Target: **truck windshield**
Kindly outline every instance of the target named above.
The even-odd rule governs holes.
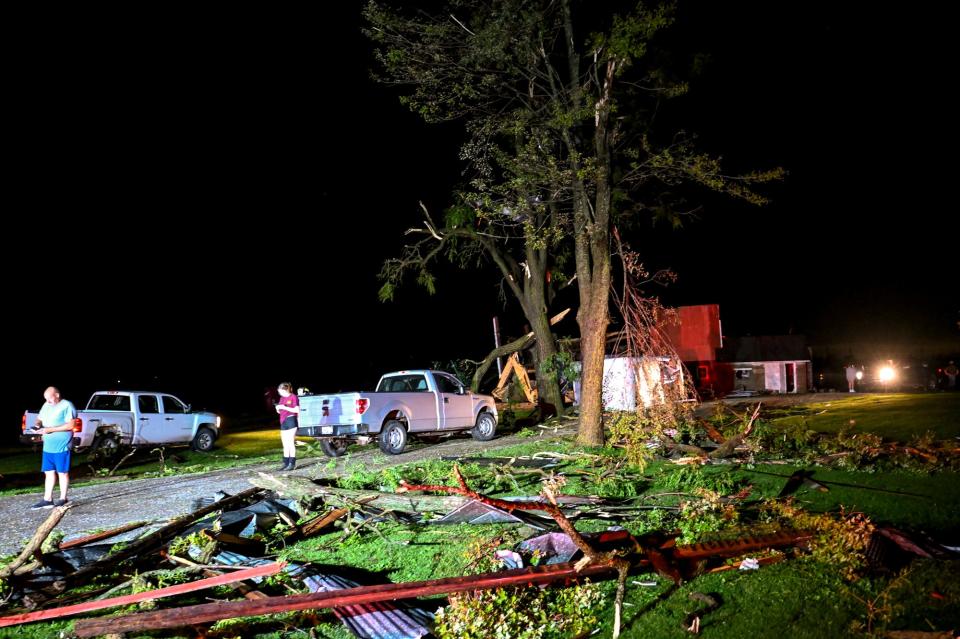
[[[398,375],[384,378],[381,382],[378,388],[378,392],[427,392],[428,390],[426,381],[424,375]]]
[[[94,395],[91,399],[87,408],[88,410],[101,411],[130,411],[130,400],[129,396],[113,395]]]

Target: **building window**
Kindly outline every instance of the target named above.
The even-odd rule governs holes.
[[[752,374],[752,368],[738,368],[734,370],[736,380],[747,380],[751,378]]]

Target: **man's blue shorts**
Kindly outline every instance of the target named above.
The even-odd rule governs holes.
[[[42,463],[41,472],[51,471],[55,470],[59,473],[68,473],[70,469],[71,452],[69,451],[58,453],[42,452]]]

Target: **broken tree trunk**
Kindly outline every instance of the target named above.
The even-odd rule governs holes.
[[[257,478],[251,478],[250,482],[257,486],[270,489],[293,499],[303,499],[320,498],[334,500],[345,504],[360,503],[370,503],[378,508],[408,512],[450,512],[466,504],[471,499],[457,495],[442,496],[385,493],[376,491],[351,490],[320,486],[305,478],[293,476],[279,477],[260,472]]]
[[[145,552],[171,539],[199,519],[213,512],[226,509],[240,504],[259,495],[264,492],[262,488],[252,488],[175,519],[165,526],[151,533],[132,542],[122,549],[86,566],[75,572],[66,576],[66,581],[71,584],[77,583],[121,562]]]
[[[108,599],[96,600],[64,607],[4,617],[0,617],[0,627],[4,627],[14,625],[50,619],[54,619],[92,611],[167,597],[196,591],[255,577],[269,576],[279,572],[285,567],[284,563],[269,564],[196,581]]]
[[[0,579],[6,579],[13,575],[18,574],[18,569],[32,556],[38,554],[43,543],[53,530],[59,523],[68,509],[72,507],[72,503],[67,505],[56,507],[47,518],[38,528],[34,535],[23,550],[12,562],[0,569]]]

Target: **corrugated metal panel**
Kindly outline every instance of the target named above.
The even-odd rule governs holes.
[[[422,609],[400,603],[384,602],[378,602],[360,605],[346,606],[332,609],[334,613],[354,635],[363,639],[419,639],[431,636],[430,627],[433,621],[433,614]],[[317,575],[304,578],[303,582],[313,592],[323,592],[355,587],[361,585],[348,579],[333,575]]]

